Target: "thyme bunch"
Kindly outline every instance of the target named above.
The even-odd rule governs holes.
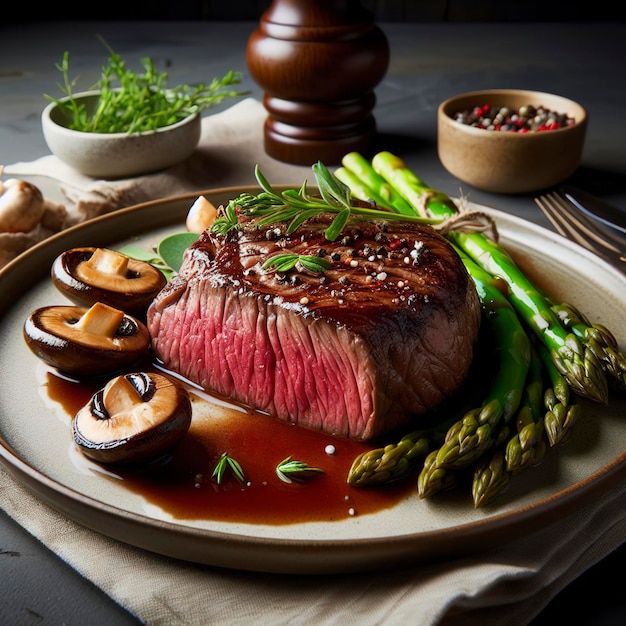
[[[78,78],[70,79],[69,52],[65,51],[61,63],[55,66],[63,74],[63,83],[57,84],[64,97],[57,98],[44,94],[45,99],[56,103],[68,116],[70,129],[94,133],[128,133],[152,131],[178,122],[194,114],[199,113],[229,98],[241,96],[248,92],[238,92],[224,89],[241,82],[241,73],[231,71],[221,78],[213,78],[209,84],[180,85],[172,88],[167,87],[168,74],[157,70],[151,57],[142,58],[143,72],[133,72],[127,64],[103,39],[99,38],[109,53],[108,63],[102,67],[100,77],[90,90],[98,90],[100,94],[94,107],[89,107],[74,98]]]

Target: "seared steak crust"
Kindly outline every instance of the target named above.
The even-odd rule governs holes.
[[[474,286],[463,265],[449,243],[430,226],[387,222],[362,222],[346,227],[335,242],[328,242],[323,235],[332,217],[323,215],[309,221],[289,237],[282,226],[258,228],[241,219],[242,229],[223,235],[206,231],[187,252],[181,271],[152,303],[147,316],[155,353],[165,366],[204,388],[296,424],[337,435],[366,441],[405,425],[430,410],[458,388],[469,370],[480,323],[480,306]],[[300,266],[285,274],[261,266],[278,252],[320,256],[333,264],[323,273],[311,272]]]

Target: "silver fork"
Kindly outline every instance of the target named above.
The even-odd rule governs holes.
[[[559,234],[579,244],[607,261],[622,271],[626,273],[626,239],[617,234],[613,234],[592,220],[566,198],[555,191],[535,198],[535,202],[546,216]]]

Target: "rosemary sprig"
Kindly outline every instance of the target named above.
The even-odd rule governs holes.
[[[228,468],[236,479],[241,483],[245,483],[245,475],[239,463],[225,452],[221,456],[213,472],[212,476],[218,485],[221,484],[225,473]]]
[[[255,176],[262,190],[259,194],[244,193],[231,200],[212,225],[212,231],[223,235],[242,227],[239,219],[240,215],[255,218],[255,225],[259,227],[287,222],[286,235],[291,235],[307,220],[324,213],[331,213],[336,215],[325,231],[325,238],[329,241],[335,241],[350,219],[391,220],[425,224],[436,224],[441,222],[441,218],[428,218],[404,215],[392,209],[355,206],[352,201],[350,188],[333,175],[322,162],[318,161],[312,167],[320,197],[310,195],[306,190],[307,185],[306,180],[299,190],[289,189],[280,192],[276,192],[260,171],[258,163],[255,167]]]
[[[262,265],[263,269],[273,268],[280,273],[285,273],[295,268],[300,269],[300,266],[306,270],[317,273],[322,273],[326,270],[332,267],[332,263],[326,259],[313,255],[302,255],[294,253],[281,253],[273,256],[266,260]]]
[[[305,462],[297,460],[292,460],[292,456],[289,456],[276,466],[276,474],[283,482],[303,482],[317,475],[324,473],[322,469],[308,466]]]

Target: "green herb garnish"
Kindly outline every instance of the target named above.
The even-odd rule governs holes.
[[[119,252],[132,258],[150,263],[162,272],[169,282],[174,273],[179,271],[182,263],[185,250],[197,240],[198,235],[194,233],[184,232],[171,235],[163,239],[158,245],[156,250],[150,250],[134,245],[128,245],[119,249]]]
[[[326,240],[335,241],[350,219],[372,220],[381,219],[426,224],[440,224],[440,219],[432,219],[419,216],[409,216],[387,209],[351,205],[350,188],[332,174],[322,162],[318,161],[312,168],[317,181],[319,197],[309,195],[306,180],[298,190],[290,189],[277,193],[263,175],[257,163],[254,173],[262,190],[259,194],[244,193],[233,199],[224,207],[220,207],[219,215],[211,227],[211,231],[224,235],[241,228],[243,224],[239,220],[241,215],[255,218],[255,226],[261,226],[288,222],[286,234],[291,235],[307,220],[325,213],[336,214],[325,232]],[[155,254],[130,246],[120,250],[130,256],[153,263],[170,279],[173,273],[179,271],[185,250],[198,238],[196,234],[185,232],[166,237],[159,245]],[[322,273],[333,266],[328,259],[311,255],[304,255],[292,253],[280,253],[266,259],[263,265],[264,269],[274,268],[277,272],[286,273],[299,265],[308,271]]]
[[[391,209],[375,208],[352,205],[350,188],[332,174],[322,162],[318,161],[312,168],[317,182],[319,197],[308,194],[306,180],[299,190],[290,189],[280,192],[275,191],[260,171],[259,166],[255,166],[255,176],[263,191],[257,195],[245,193],[230,201],[226,208],[212,225],[212,231],[222,234],[241,228],[240,215],[256,218],[255,225],[259,227],[280,223],[288,223],[286,234],[291,235],[307,220],[325,213],[336,214],[331,223],[325,231],[325,238],[329,241],[335,241],[350,219],[377,219],[392,220],[425,224],[438,224],[441,220],[401,214]]]
[[[234,459],[228,456],[226,452],[223,452],[213,472],[212,476],[216,481],[219,486],[221,484],[225,473],[227,469],[231,472],[236,479],[241,483],[245,483],[245,475],[239,463]]]
[[[164,263],[169,267],[176,272],[180,270],[185,252],[198,238],[198,234],[189,232],[184,232],[171,235],[163,239],[157,247],[157,251]]]
[[[241,73],[231,71],[221,78],[215,78],[208,84],[182,85],[170,88],[166,85],[168,73],[156,71],[152,58],[141,58],[144,73],[136,73],[129,69],[126,63],[103,39],[99,38],[110,54],[107,65],[102,67],[100,79],[89,89],[101,91],[96,107],[91,112],[84,104],[80,104],[73,98],[77,80],[69,78],[69,52],[65,51],[61,64],[56,64],[57,69],[63,73],[63,84],[57,84],[67,100],[58,99],[45,94],[45,98],[56,103],[70,118],[69,129],[95,133],[126,133],[152,131],[175,123],[218,104],[225,99],[244,95],[249,92],[228,91],[223,88],[241,83]]]
[[[149,263],[162,272],[168,281],[173,277],[173,270],[166,264],[164,262],[155,250],[150,250],[134,245],[128,245],[119,249],[119,252],[128,256],[128,257]]]
[[[277,272],[284,273],[288,272],[299,265],[303,268],[312,272],[321,273],[333,266],[332,263],[326,259],[313,255],[302,255],[294,253],[283,253],[272,256],[262,264],[263,269],[274,268]]]
[[[324,473],[322,469],[308,466],[305,462],[297,460],[292,460],[291,456],[283,460],[276,468],[276,472],[279,478],[285,482],[303,482],[320,474]]]

